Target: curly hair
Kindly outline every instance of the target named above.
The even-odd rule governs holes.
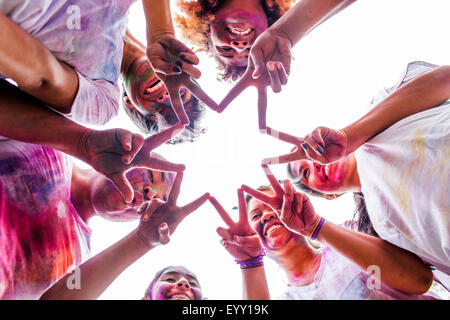
[[[177,29],[180,30],[186,40],[190,42],[195,48],[197,52],[205,52],[212,56],[210,33],[210,24],[213,19],[215,14],[227,0],[199,0],[195,1],[189,0],[177,0],[178,7],[184,15],[175,15],[174,19]],[[290,9],[295,0],[260,0],[263,9],[267,17],[269,27],[276,22],[280,17]],[[218,65],[218,69],[222,71],[218,76],[218,80],[229,80],[236,81],[245,71],[246,67],[234,67],[226,65],[216,58]]]

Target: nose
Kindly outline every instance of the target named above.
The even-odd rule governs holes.
[[[246,49],[251,47],[251,42],[247,40],[232,40],[230,44],[234,49],[240,53]]]
[[[156,99],[158,103],[161,103],[166,101],[169,100],[169,95],[167,90],[163,90],[158,96]]]
[[[263,215],[261,221],[265,224],[269,222],[273,219],[275,218],[275,213],[272,211],[266,211]]]
[[[189,282],[185,279],[181,279],[177,284],[177,288],[185,290],[189,290],[190,288]]]

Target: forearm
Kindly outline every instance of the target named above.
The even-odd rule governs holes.
[[[68,274],[62,278],[44,293],[40,299],[45,300],[65,299],[90,300],[97,299],[122,272],[151,249],[148,245],[143,242],[138,235],[136,229],[121,240],[79,266],[80,284],[80,289],[68,289],[67,282],[72,274]]]
[[[146,18],[147,28],[147,40],[148,44],[152,42],[157,39],[160,35],[169,33],[174,35],[174,28],[173,26],[170,8],[170,0],[142,0],[143,2],[144,13]]]
[[[11,139],[24,142],[44,145],[58,150],[71,155],[81,160],[86,161],[87,156],[83,147],[88,136],[93,130],[82,126],[71,120],[46,107],[43,103],[12,85],[5,81],[0,80],[0,135],[4,136]]]
[[[411,80],[398,89],[381,102],[368,113],[355,122],[342,129],[347,134],[348,146],[348,153],[351,153],[367,141],[400,120],[412,115],[440,105],[450,98],[450,66],[442,66],[419,76]]]
[[[430,269],[416,256],[410,252],[393,245],[382,239],[365,234],[340,227],[326,220],[318,236],[317,240],[333,248],[359,266],[364,270],[373,265],[379,267],[381,274],[381,281],[395,289],[408,293],[415,294],[422,294],[426,292],[431,285],[433,279],[433,275]]]
[[[241,269],[243,285],[243,300],[270,300],[270,296],[266,276],[264,266],[259,266],[254,268],[248,269]]]
[[[127,30],[124,40],[124,51],[122,63],[121,68],[121,74],[123,78],[129,70],[131,65],[138,59],[146,55],[145,51],[146,49],[144,45],[140,42]]]
[[[35,38],[25,31],[3,14],[0,14],[0,28],[2,31],[2,37],[0,37],[0,73],[7,77],[15,81],[22,90],[32,95],[45,103],[62,112],[69,113],[78,88],[78,78],[76,72],[70,67],[65,64],[60,62]]]
[[[348,6],[357,0],[301,0],[269,28],[280,33],[291,41],[291,45],[293,46],[316,27]]]

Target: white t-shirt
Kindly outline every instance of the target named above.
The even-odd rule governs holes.
[[[72,113],[79,116],[73,120],[86,124],[100,125],[105,123],[117,114],[119,109],[120,91],[117,84],[123,55],[123,37],[126,29],[128,9],[135,0],[91,0],[87,1],[77,0],[0,0],[0,11],[43,44],[57,59],[66,63],[74,68],[79,78],[79,88],[72,107]],[[84,109],[84,105],[89,105],[89,113],[83,114],[77,111],[78,107]]]
[[[398,246],[416,254],[433,267],[445,273],[450,274],[450,163],[450,101],[446,101],[442,105],[410,116],[396,123],[370,140],[355,152],[357,168],[361,183],[361,190],[365,197],[368,212],[374,228],[380,237]],[[418,75],[437,67],[424,62],[414,62],[409,64],[403,77],[394,87],[384,90],[373,102],[373,106],[397,89],[401,84]],[[450,283],[443,283],[448,289]]]
[[[364,270],[348,259],[329,247],[324,247],[322,253],[320,265],[317,271],[312,284],[305,286],[293,286],[288,284],[286,291],[282,296],[278,297],[279,300],[423,300],[434,299],[431,295],[440,298],[435,294],[429,291],[428,295],[412,295],[403,293],[375,280]],[[356,230],[356,224],[348,221],[340,226],[350,229]]]

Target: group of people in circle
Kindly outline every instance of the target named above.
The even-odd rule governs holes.
[[[314,28],[352,4],[355,0],[178,0],[176,4],[183,13],[172,19],[170,0],[142,0],[147,26],[147,45],[142,44],[127,29],[127,13],[134,0],[95,1],[73,0],[0,0],[0,28],[4,33],[0,46],[0,299],[97,299],[122,271],[155,247],[166,244],[184,218],[209,201],[227,226],[216,228],[223,246],[241,268],[244,299],[271,299],[263,263],[266,256],[271,258],[285,271],[289,284],[282,299],[441,299],[430,288],[437,283],[447,291],[450,286],[450,196],[449,181],[450,167],[450,66],[440,66],[422,61],[410,62],[398,82],[374,98],[370,110],[358,120],[340,129],[318,127],[302,138],[266,125],[267,87],[278,93],[288,81],[292,48]],[[154,151],[161,145],[193,142],[206,131],[202,121],[207,107],[220,114],[247,86],[256,86],[258,93],[258,123],[260,132],[294,146],[290,153],[262,160],[261,167],[269,183],[255,188],[244,184],[238,189],[239,219],[234,221],[214,195],[205,193],[187,204],[178,204],[185,165],[168,160]],[[199,300],[204,298],[199,281],[193,272],[181,266],[170,266],[157,273],[143,296],[150,300]],[[217,62],[220,81],[236,81],[235,85],[219,104],[203,90],[196,80],[201,77],[196,53],[175,36],[175,26],[196,50],[209,53]],[[117,221],[139,220],[139,226],[122,239],[91,258],[89,219],[95,216]],[[354,193],[356,212],[353,220],[339,226],[315,213],[309,195],[332,200],[348,192]],[[117,115],[120,105],[143,135],[124,129],[95,130],[89,126],[104,124]],[[73,290],[66,285],[74,267],[81,271],[81,289]],[[288,178],[280,182],[269,167],[287,163]],[[374,266],[380,271],[380,286],[368,287],[369,270]],[[91,165],[89,169],[77,168],[71,156]]]

